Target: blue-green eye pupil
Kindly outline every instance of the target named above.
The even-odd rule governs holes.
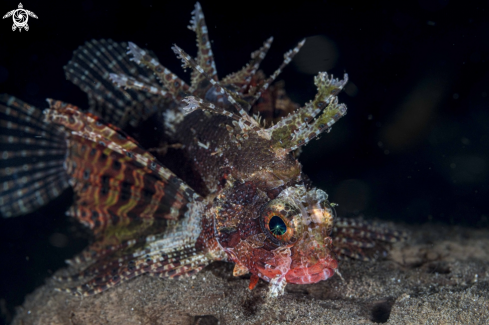
[[[281,218],[277,216],[274,216],[270,219],[269,224],[269,228],[272,234],[276,236],[280,236],[286,233],[287,229],[287,227],[285,223]]]

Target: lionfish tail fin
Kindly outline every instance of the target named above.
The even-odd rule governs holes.
[[[29,213],[44,205],[61,194],[69,186],[68,177],[63,167],[67,150],[64,134],[61,130],[43,121],[43,114],[40,109],[23,102],[12,96],[0,94],[0,144],[2,148],[0,163],[0,212],[5,217],[11,217]]]

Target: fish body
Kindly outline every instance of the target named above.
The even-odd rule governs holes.
[[[88,42],[78,50],[65,68],[67,77],[88,94],[90,106],[87,112],[72,105],[48,99],[50,107],[43,112],[15,98],[4,95],[0,99],[1,142],[4,148],[0,170],[0,181],[4,190],[0,196],[0,210],[5,217],[28,213],[47,203],[71,185],[75,194],[74,203],[66,213],[93,230],[94,239],[91,245],[68,262],[76,273],[55,277],[68,288],[62,290],[81,295],[99,293],[121,282],[143,274],[165,278],[192,276],[213,261],[221,260],[235,263],[234,276],[252,273],[250,287],[254,287],[260,278],[270,283],[269,296],[274,297],[282,294],[287,283],[308,284],[328,279],[335,274],[340,256],[369,259],[366,250],[378,247],[379,243],[396,241],[402,234],[377,224],[338,218],[325,192],[312,186],[294,153],[298,148],[327,130],[346,113],[346,106],[338,102],[337,95],[348,81],[335,79],[322,71],[313,79],[318,90],[316,97],[300,108],[285,95],[283,88],[271,84],[302,46],[303,41],[284,55],[284,62],[271,77],[265,78],[257,68],[270,47],[271,39],[267,40],[243,69],[219,81],[202,10],[197,2],[189,28],[197,34],[198,55],[194,59],[177,46],[172,48],[185,67],[192,69],[191,84],[186,83],[159,63],[151,53],[132,43],[122,44],[104,40]]]

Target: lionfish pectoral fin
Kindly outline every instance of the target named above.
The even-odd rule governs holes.
[[[387,254],[385,247],[386,244],[393,243],[406,240],[408,236],[406,232],[393,229],[386,224],[368,221],[360,219],[337,218],[332,234],[333,242],[333,249],[336,255],[340,258],[346,257],[366,261],[374,260],[381,255]]]
[[[250,278],[249,289],[249,290],[253,290],[256,286],[259,281],[259,277],[257,275],[253,274],[252,274]]]
[[[274,143],[275,147],[291,151],[295,150],[301,146],[306,144],[323,132],[329,130],[333,124],[346,114],[347,109],[346,105],[338,103],[338,99],[335,95],[344,87],[348,80],[348,76],[345,74],[344,80],[330,78],[326,72],[320,72],[314,79],[318,92],[314,99],[301,108],[281,120],[275,125],[267,129]]]
[[[68,132],[67,140],[69,151],[66,160],[67,171],[71,178],[76,198],[69,213],[91,228],[95,236],[95,242],[68,263],[80,274],[57,277],[64,282],[83,281],[84,285],[62,290],[81,295],[88,295],[101,292],[119,283],[144,273],[163,277],[176,278],[180,276],[191,276],[212,261],[196,244],[201,228],[201,219],[204,212],[203,199],[181,180],[157,161],[155,157],[145,150],[133,139],[116,127],[106,123],[94,115],[81,112],[77,107],[57,101],[50,101],[50,108],[45,112],[46,120],[63,126]]]
[[[77,286],[64,288],[57,288],[57,290],[81,296],[88,296],[100,293],[122,282],[125,282],[133,278],[143,274],[164,278],[177,279],[181,277],[192,277],[206,266],[212,262],[204,253],[197,250],[189,245],[180,249],[151,248],[151,245],[158,245],[157,241],[152,243],[148,243],[147,248],[143,248],[130,254],[115,257],[102,261],[87,268],[79,275],[54,278],[64,284],[70,284],[74,281],[80,281],[83,283]]]
[[[11,96],[5,95],[0,95],[0,142],[2,149],[0,163],[0,211],[5,218],[29,213],[39,208],[58,196],[69,186],[68,177],[63,167],[67,150],[63,132],[49,124],[44,122],[42,111]]]
[[[237,277],[240,276],[245,275],[249,273],[249,269],[246,267],[242,265],[237,263],[238,264],[235,264],[233,271],[233,276]]]
[[[151,228],[144,220],[176,220],[186,212],[188,202],[203,200],[200,196],[169,170],[158,162],[154,156],[144,149],[132,138],[116,127],[105,123],[97,117],[80,111],[77,107],[57,101],[50,101],[51,107],[45,111],[46,119],[53,123],[63,125],[69,132],[68,141],[69,153],[66,160],[66,165],[76,197],[75,202],[69,213],[91,228],[97,233],[104,231],[111,231],[113,237],[124,238],[123,232],[128,232],[127,236],[147,235],[146,230],[141,230],[142,227]],[[131,225],[139,225],[130,233]]]

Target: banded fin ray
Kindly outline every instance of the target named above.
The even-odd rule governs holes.
[[[71,136],[70,141],[70,154],[67,164],[68,169],[77,199],[75,203],[67,213],[75,217],[89,227],[98,231],[110,226],[125,227],[129,229],[129,225],[132,221],[136,222],[141,219],[176,219],[182,214],[189,199],[178,187],[173,185],[171,176],[167,183],[162,181],[158,174],[147,168],[142,167],[139,163],[132,161],[130,157],[124,156],[102,145],[78,136]]]
[[[406,240],[407,236],[406,232],[394,230],[383,223],[367,221],[360,218],[353,219],[351,218],[337,218],[332,233],[334,251],[340,259],[346,257],[366,261],[375,260],[379,253],[385,254],[385,245],[388,244]]]
[[[208,29],[206,25],[204,15],[200,3],[196,2],[194,10],[192,13],[192,17],[188,28],[196,33],[197,39],[197,54],[196,61],[199,66],[201,66],[210,79],[216,81],[218,80],[216,68],[212,51],[208,34]],[[202,97],[208,89],[210,85],[206,82],[206,77],[197,71],[193,70],[191,74],[191,88],[195,95]]]
[[[97,117],[80,111],[77,107],[58,101],[49,100],[51,108],[45,111],[46,120],[63,126],[67,129],[69,153],[66,164],[68,173],[71,177],[70,182],[74,189],[77,198],[69,213],[94,230],[96,234],[109,226],[129,227],[130,220],[151,219],[178,219],[186,211],[186,203],[203,199],[170,171],[159,163],[154,156],[145,150],[133,139],[116,127],[105,123]]]
[[[63,167],[65,161],[66,149],[63,133],[55,126],[42,122],[42,112],[36,108],[12,96],[0,95],[0,143],[2,150],[0,158],[0,212],[5,217],[11,217],[30,213],[54,199],[69,187],[67,174]]]
[[[240,70],[234,73],[230,74],[221,80],[222,84],[228,85],[233,85],[240,88],[240,92],[244,95],[249,88],[252,79],[255,77],[261,62],[262,62],[271,46],[272,40],[273,42],[273,37],[266,40],[261,48],[251,54],[251,61],[247,64]]]
[[[150,275],[165,278],[175,279],[184,276],[192,276],[213,261],[202,252],[196,249],[194,245],[186,245],[175,249],[165,248],[161,250],[154,250],[145,255],[122,261],[119,258],[115,257],[108,261],[104,261],[93,265],[84,270],[80,276],[63,276],[55,278],[62,284],[69,285],[75,281],[82,281],[84,284],[72,287],[56,289],[58,290],[81,296],[88,296],[102,292],[115,285],[146,273]]]
[[[275,125],[266,130],[274,142],[276,147],[284,149],[288,152],[293,151],[304,145],[324,132],[330,130],[333,124],[346,114],[347,108],[345,104],[339,103],[337,95],[348,81],[348,76],[346,73],[343,80],[335,79],[331,77],[325,72],[319,72],[314,81],[318,91],[315,98],[291,114],[282,119]]]
[[[201,219],[204,209],[202,198],[170,171],[161,165],[156,158],[139,146],[137,142],[115,126],[105,123],[99,118],[89,113],[83,113],[75,106],[58,101],[49,100],[50,108],[45,111],[45,120],[65,127],[68,146],[68,154],[66,160],[66,167],[76,196],[74,204],[68,213],[81,221],[93,230],[96,240],[80,254],[68,263],[79,274],[57,277],[62,282],[83,281],[83,285],[61,290],[80,295],[89,295],[103,291],[120,282],[125,281],[144,273],[170,278],[192,274],[210,263],[210,258],[206,256],[196,244],[201,228]]]
[[[150,53],[146,50],[140,48],[135,44],[129,41],[128,46],[128,54],[132,55],[131,61],[133,61],[148,68],[153,71],[157,79],[160,81],[164,88],[168,90],[169,95],[174,100],[181,100],[184,94],[188,93],[190,88],[185,81],[184,81],[165,67],[157,60],[155,56]],[[114,76],[110,77],[114,82]],[[155,82],[150,85],[155,86]]]
[[[96,114],[105,120],[119,127],[125,127],[127,123],[136,126],[143,120],[157,111],[161,98],[152,94],[119,87],[113,84],[109,74],[124,75],[135,78],[146,84],[156,84],[156,78],[146,69],[131,61],[126,52],[127,44],[104,39],[89,41],[75,51],[72,58],[64,68],[67,79],[71,81],[88,95],[89,103],[89,111]]]

